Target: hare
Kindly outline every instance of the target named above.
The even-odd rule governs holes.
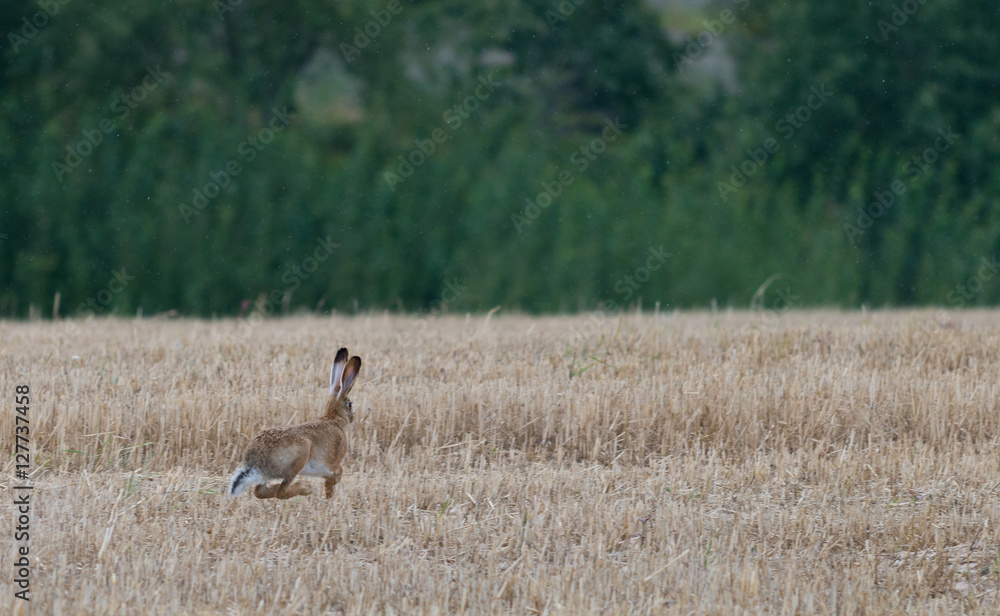
[[[346,427],[353,421],[353,406],[347,395],[360,372],[361,360],[357,355],[348,359],[348,349],[340,348],[336,355],[330,378],[330,395],[324,415],[321,419],[293,426],[266,429],[256,435],[246,451],[244,465],[232,476],[228,492],[229,496],[240,496],[249,486],[254,486],[253,493],[259,498],[274,498],[285,499],[300,495],[309,495],[312,491],[301,482],[293,483],[297,475],[325,477],[325,496],[331,498],[334,486],[341,480],[343,470],[341,463],[347,451]],[[273,480],[281,480],[279,484],[267,484]]]

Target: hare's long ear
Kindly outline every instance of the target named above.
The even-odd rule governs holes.
[[[340,388],[341,381],[348,359],[348,352],[346,348],[340,348],[335,357],[335,361],[331,370],[330,381],[330,395],[334,395]]]
[[[361,364],[361,359],[357,356],[353,356],[347,364],[343,374],[343,385],[336,397],[340,398],[345,397],[352,387],[360,370]]]

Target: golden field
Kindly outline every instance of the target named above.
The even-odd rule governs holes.
[[[0,389],[4,402],[3,447],[13,451],[15,385],[30,385],[33,465],[31,609],[13,598],[13,458],[7,457],[2,480],[7,547],[0,554],[0,610],[39,614],[907,614],[997,613],[1000,582],[1000,404],[1000,320],[996,312],[909,312],[672,313],[604,317],[448,316],[425,319],[388,315],[296,317],[259,322],[143,319],[60,322],[0,322]],[[298,423],[321,415],[334,354],[341,345],[363,358],[343,480],[328,501],[313,478],[314,495],[284,501],[222,496],[251,436],[263,426]]]

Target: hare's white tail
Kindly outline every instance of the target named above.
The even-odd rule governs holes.
[[[246,466],[237,470],[232,477],[228,493],[229,497],[235,497],[241,495],[244,491],[251,486],[264,483],[264,478],[258,469]]]

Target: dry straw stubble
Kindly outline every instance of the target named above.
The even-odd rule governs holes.
[[[268,320],[242,341],[235,322],[95,320],[68,336],[60,323],[0,323],[0,392],[26,381],[33,388],[33,439],[37,449],[33,609],[54,613],[626,613],[969,613],[997,608],[998,427],[996,376],[1000,373],[1000,335],[994,313],[800,313],[767,323],[747,314],[627,316],[594,324],[586,317],[453,317],[425,320],[383,315]],[[251,435],[265,425],[291,425],[321,415],[332,355],[340,345],[364,356],[343,478],[330,501],[314,496],[276,502],[221,497]],[[0,581],[5,603],[14,595],[9,576]],[[10,571],[11,550],[2,551],[0,567]]]

